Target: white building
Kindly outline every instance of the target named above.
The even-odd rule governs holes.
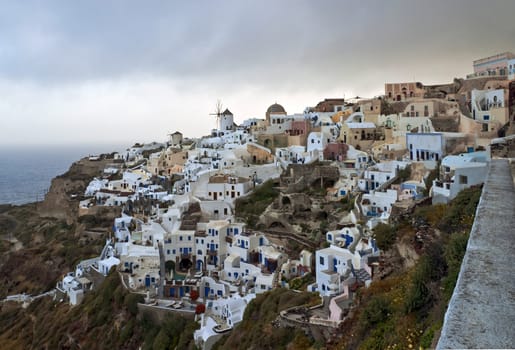
[[[307,143],[307,151],[310,155],[310,159],[316,159],[323,160],[323,151],[328,142],[332,137],[320,132],[312,132],[308,134]]]
[[[398,170],[406,168],[408,164],[407,162],[393,161],[388,161],[384,162],[378,163],[364,171],[363,175],[363,179],[359,180],[359,189],[362,191],[366,191],[373,190],[377,189],[383,185],[394,179],[397,174]]]
[[[227,255],[227,244],[226,239],[229,226],[229,222],[225,220],[215,220],[208,222],[202,229],[199,225],[195,238],[196,249],[197,251],[195,264],[197,270],[211,270],[221,266]]]
[[[316,251],[316,257],[315,261],[316,267],[316,283],[308,286],[308,291],[318,291],[321,296],[331,296],[341,294],[344,289],[344,281],[350,276],[355,276],[366,283],[370,283],[371,278],[370,275],[371,271],[367,263],[368,257],[378,254],[378,250],[373,239],[361,239],[356,245],[353,252],[348,249],[339,247],[335,245]]]
[[[352,146],[348,144],[349,148],[347,154],[347,159],[342,163],[346,169],[362,169],[366,168],[370,160],[370,156],[366,152],[358,150]]]
[[[511,59],[509,60],[508,61],[508,79],[510,80],[514,80],[515,78],[515,59]]]
[[[259,294],[264,293],[273,289],[274,283],[274,278],[276,277],[275,273],[273,274],[261,274],[257,276],[254,282],[254,290],[256,294]]]
[[[208,276],[201,277],[200,286],[200,297],[206,299],[223,298],[229,296],[230,292],[230,287],[229,283],[219,280],[213,278]]]
[[[208,198],[211,200],[217,200],[226,201],[232,203],[235,199],[245,195],[252,189],[253,184],[251,178],[245,178],[232,175],[217,174],[210,177],[207,186]]]
[[[503,89],[489,90],[478,90],[474,89],[471,93],[471,100],[472,118],[483,123],[483,131],[491,131],[487,124],[495,124],[498,126],[504,125],[508,120],[508,110],[505,102]]]
[[[250,252],[258,252],[259,247],[263,246],[268,245],[269,242],[263,234],[254,233],[248,234],[250,233],[243,232],[243,229],[239,229],[233,233],[231,238],[232,242],[229,244],[228,251],[232,254],[236,254],[241,257],[242,261],[246,262],[250,262]]]
[[[296,277],[302,276],[306,273],[311,272],[311,253],[304,250],[301,252],[301,256],[299,260],[292,260],[288,259],[285,263],[282,264],[280,272],[282,277],[289,279]]]
[[[143,246],[134,244],[129,242],[130,243],[116,243],[115,246],[119,255],[122,270],[130,273],[129,280],[129,287],[132,289],[150,288],[158,285],[160,278],[159,273],[160,263],[158,250],[153,246]]]
[[[446,203],[455,198],[460,191],[471,186],[482,184],[485,180],[487,173],[489,157],[487,152],[474,152],[472,153],[465,153],[455,156],[446,156],[442,161],[440,172],[440,178],[433,181],[432,192],[432,198],[433,204],[440,203]]]
[[[393,205],[398,199],[398,194],[397,190],[388,189],[384,192],[380,191],[372,191],[363,195],[361,203],[362,208],[364,213],[368,216],[375,217],[379,217],[384,220],[388,219],[392,209]]]
[[[218,130],[225,133],[225,132],[229,132],[234,130],[234,118],[232,113],[227,109],[219,116],[218,117]]]
[[[202,349],[207,349],[211,347],[219,336],[220,336],[218,332],[225,330],[229,330],[233,328],[242,321],[245,309],[251,300],[255,298],[256,294],[248,294],[242,298],[238,295],[234,295],[229,298],[225,298],[214,300],[209,300],[206,304],[206,313],[202,315],[200,328],[194,332],[194,338],[196,346]],[[226,321],[220,325],[220,320]]]
[[[98,266],[99,272],[101,272],[104,276],[108,275],[110,270],[113,266],[117,266],[120,264],[120,260],[117,258],[113,256],[112,256],[105,259],[98,261]]]
[[[360,259],[346,249],[345,249],[332,245],[330,247],[316,251],[316,290],[323,296],[328,296],[340,294],[342,290],[342,284],[344,280],[350,273],[351,264],[355,270],[360,268]]]
[[[443,158],[445,147],[443,133],[406,133],[406,144],[408,149],[410,161],[437,161]]]
[[[173,261],[180,265],[182,264],[185,269],[187,267],[183,264],[192,264],[195,259],[194,258],[196,245],[195,244],[195,230],[178,230],[171,233],[166,234],[163,247],[166,259],[166,261]]]
[[[222,279],[227,281],[234,282],[240,280],[247,282],[248,281],[253,281],[255,277],[261,275],[261,270],[258,266],[248,263],[242,261],[241,257],[237,254],[232,254],[228,255],[224,262],[224,267],[222,273]]]
[[[359,238],[360,233],[358,228],[354,226],[349,226],[343,228],[339,230],[329,231],[326,234],[326,241],[331,244],[336,245],[343,248],[348,248],[354,243],[356,243]]]

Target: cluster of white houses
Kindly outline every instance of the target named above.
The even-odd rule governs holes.
[[[113,227],[115,238],[108,253],[88,265],[105,274],[116,262],[127,276],[128,287],[134,290],[155,290],[161,283],[165,297],[182,297],[194,291],[210,303],[208,309],[229,322],[231,327],[240,320],[249,296],[267,291],[279,285],[282,277],[290,279],[315,269],[316,281],[307,288],[324,296],[338,297],[347,291],[351,283],[370,283],[373,264],[380,252],[369,233],[378,222],[387,222],[395,202],[420,198],[429,191],[434,203],[444,203],[454,198],[461,189],[484,182],[489,156],[488,149],[490,142],[505,124],[513,121],[512,98],[515,94],[513,53],[474,61],[475,74],[450,84],[427,86],[417,82],[386,83],[384,96],[358,100],[327,99],[301,113],[289,115],[277,102],[269,107],[263,119],[250,118],[238,126],[228,109],[217,115],[217,128],[200,140],[183,139],[181,132],[174,132],[166,144],[136,145],[115,157],[123,162],[123,170],[119,162],[105,168],[105,178],[92,180],[86,191],[87,200],[81,201],[81,214],[87,213],[93,205],[122,206],[133,209],[138,205],[145,215],[123,216],[116,219]],[[352,193],[362,192],[356,210],[368,219],[364,226],[351,211],[347,224],[340,230],[325,233],[328,247],[313,252],[304,251],[295,259],[286,255],[281,248],[272,244],[263,233],[250,231],[234,218],[234,200],[248,194],[262,181],[276,177],[290,164],[307,164],[320,160],[331,161],[339,168],[340,178],[327,192],[328,200],[337,200]],[[67,276],[60,285],[69,295],[73,304],[81,299],[74,290],[87,290],[89,283],[78,270],[74,275]],[[204,342],[211,336],[215,318],[203,320],[203,328],[195,335]],[[400,171],[411,165],[421,170],[408,181],[394,183]],[[190,222],[184,216],[192,205],[198,205],[203,218]],[[426,189],[425,179],[437,166],[440,173],[430,189]],[[161,271],[166,262],[173,262],[176,270],[186,274]],[[494,63],[501,61],[507,65],[497,69]]]

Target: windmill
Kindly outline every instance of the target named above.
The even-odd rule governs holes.
[[[223,106],[221,101],[219,98],[216,103],[215,109],[215,113],[211,113],[208,115],[214,115],[216,118],[216,130],[220,129],[219,128],[221,115],[222,115],[222,110]]]

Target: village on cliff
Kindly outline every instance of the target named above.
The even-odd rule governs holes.
[[[278,103],[271,104],[263,118],[250,118],[238,126],[231,110],[219,108],[214,117],[218,126],[209,135],[198,139],[185,138],[179,131],[170,134],[167,142],[136,145],[113,155],[102,176],[94,179],[81,196],[79,215],[92,215],[106,207],[120,207],[122,215],[113,221],[112,235],[97,258],[84,260],[58,283],[57,289],[75,306],[94,286],[93,274],[106,275],[115,267],[128,290],[145,296],[146,306],[196,316],[201,326],[195,333],[196,344],[207,349],[221,334],[229,331],[242,320],[246,306],[256,295],[280,287],[295,289],[298,280],[309,274],[315,277],[303,290],[320,293],[320,304],[307,311],[292,310],[280,313],[286,322],[309,323],[336,328],[345,318],[356,290],[370,285],[382,261],[373,228],[382,223],[388,223],[391,213],[409,209],[421,201],[448,203],[463,189],[484,183],[490,158],[504,153],[515,140],[515,126],[515,54],[503,53],[472,62],[475,73],[447,84],[427,86],[420,82],[386,83],[384,95],[372,98],[328,98],[299,113],[290,114]],[[266,185],[279,193],[273,202],[252,221],[236,212],[237,204]],[[309,223],[314,218],[323,222],[338,220],[330,229],[320,226],[321,236],[315,237]],[[348,209],[332,213],[330,202],[348,203]],[[297,249],[286,248],[284,241],[293,241]],[[90,156],[89,161],[99,160],[102,156]],[[310,192],[322,193],[322,201]]]

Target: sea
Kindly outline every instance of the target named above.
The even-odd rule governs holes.
[[[87,156],[123,150],[127,147],[116,145],[109,146],[103,145],[68,145],[66,146],[21,146],[17,147],[11,146],[0,146],[0,204],[10,204],[19,205],[43,200],[51,184],[53,178],[66,172],[73,162]]]

